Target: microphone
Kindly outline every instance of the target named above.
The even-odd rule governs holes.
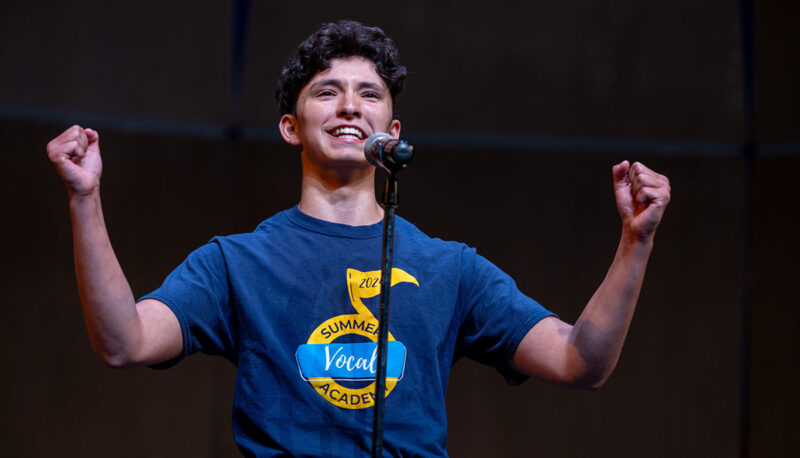
[[[380,132],[372,135],[368,138],[365,144],[364,149],[366,159],[371,165],[385,169],[388,173],[393,173],[403,169],[411,162],[414,157],[413,146],[405,141],[396,139],[384,132]]]

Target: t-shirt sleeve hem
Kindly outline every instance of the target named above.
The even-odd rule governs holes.
[[[179,362],[184,358],[193,352],[191,344],[189,325],[186,316],[181,307],[168,298],[164,296],[154,292],[141,297],[139,301],[146,299],[152,299],[160,301],[168,307],[175,315],[178,320],[181,329],[183,345],[181,354],[169,360],[147,366],[157,370],[170,368]]]
[[[543,308],[542,310],[532,315],[526,320],[520,326],[509,341],[509,352],[507,356],[505,364],[497,368],[498,371],[510,385],[515,386],[521,385],[531,377],[517,370],[512,368],[512,361],[518,347],[522,340],[533,327],[543,319],[551,316],[557,318],[556,314]]]

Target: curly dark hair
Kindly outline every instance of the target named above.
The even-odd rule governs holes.
[[[397,49],[393,41],[378,27],[369,27],[353,20],[342,20],[337,22],[323,24],[321,28],[304,40],[290,58],[280,73],[276,97],[281,115],[295,113],[297,100],[301,89],[319,72],[328,69],[332,59],[354,56],[361,56],[373,62],[377,71],[388,87],[393,101],[393,105],[404,86],[404,82],[407,72],[405,67],[399,63]]]

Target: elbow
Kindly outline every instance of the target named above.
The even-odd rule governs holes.
[[[574,383],[573,386],[579,389],[590,391],[595,391],[603,387],[608,380],[615,369],[618,361],[618,356],[610,355],[603,353],[591,353],[587,351],[579,352],[573,360],[571,375],[571,379]]]
[[[97,352],[97,355],[102,362],[107,368],[114,369],[120,369],[127,368],[133,366],[129,359],[121,355],[116,354],[112,354]]]
[[[603,378],[595,378],[586,380],[582,380],[576,387],[576,388],[587,391],[596,391],[603,387],[607,380],[607,376]]]
[[[603,368],[584,370],[570,378],[569,387],[587,391],[596,391],[603,387],[609,378],[613,370],[613,366],[612,368]]]
[[[89,336],[92,348],[100,361],[108,368],[115,369],[134,367],[138,365],[138,353],[135,339],[128,338],[124,335],[110,336],[106,334],[94,333],[90,332]]]
[[[115,351],[108,349],[94,347],[95,353],[100,360],[107,368],[114,369],[120,369],[134,367],[137,365],[134,359],[129,353],[120,350]]]
[[[107,368],[112,369],[123,369],[136,366],[127,360],[128,359],[113,357],[101,357],[102,362],[104,363]]]

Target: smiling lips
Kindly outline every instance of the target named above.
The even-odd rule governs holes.
[[[366,138],[366,134],[359,128],[350,126],[340,127],[336,128],[329,132],[332,136],[339,138],[347,138],[359,140],[362,140]]]

